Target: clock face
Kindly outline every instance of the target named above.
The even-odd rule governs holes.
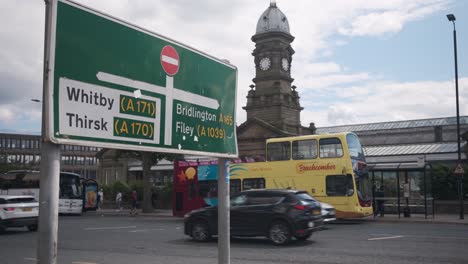
[[[281,61],[281,65],[283,70],[286,71],[288,71],[289,67],[289,63],[287,59],[285,58],[284,57]]]
[[[265,57],[260,60],[260,64],[259,65],[260,69],[265,71],[269,69],[271,64],[271,62],[269,58]]]

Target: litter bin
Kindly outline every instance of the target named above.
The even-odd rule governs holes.
[[[408,206],[407,206],[403,209],[403,213],[404,217],[409,218],[410,216],[410,210]]]

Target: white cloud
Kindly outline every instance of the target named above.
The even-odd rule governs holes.
[[[332,96],[335,95],[342,98],[338,101],[331,101],[331,104],[324,108],[318,110],[310,109],[302,112],[302,121],[303,125],[307,125],[311,122],[315,122],[317,127],[326,126],[390,121],[455,116],[456,112],[455,94],[454,83],[450,81],[434,82],[409,82],[405,83],[391,82],[382,82],[365,84],[361,86],[356,86],[348,88],[338,87],[334,87],[328,88],[328,95]],[[468,109],[466,106],[468,102],[468,78],[461,78],[459,81],[459,97],[460,115],[464,115],[468,114]]]
[[[15,116],[14,111],[12,111],[11,106],[6,105],[1,108],[0,109],[0,120],[3,120],[1,121],[7,124],[10,123],[14,120]]]

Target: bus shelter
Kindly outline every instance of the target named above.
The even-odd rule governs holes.
[[[432,167],[430,163],[419,160],[415,162],[392,162],[372,163],[368,164],[371,181],[373,185],[373,195],[374,199],[373,204],[376,205],[381,200],[384,205],[384,213],[398,214],[399,219],[402,215],[409,218],[411,214],[424,214],[425,218],[429,216],[434,217],[434,200],[432,192]],[[376,195],[378,192],[383,192],[383,195]]]

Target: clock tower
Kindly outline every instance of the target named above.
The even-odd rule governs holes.
[[[277,7],[276,2],[272,1],[267,9],[262,14],[257,23],[256,32],[251,39],[255,44],[255,48],[253,52],[256,74],[247,97],[247,104],[244,108],[247,113],[247,121],[254,118],[264,121],[278,129],[289,133],[293,135],[299,135],[304,133],[303,128],[300,122],[300,113],[303,108],[300,106],[298,93],[296,91],[296,86],[292,86],[293,78],[291,78],[291,64],[294,51],[290,45],[294,38],[290,33],[288,20],[281,10]]]

